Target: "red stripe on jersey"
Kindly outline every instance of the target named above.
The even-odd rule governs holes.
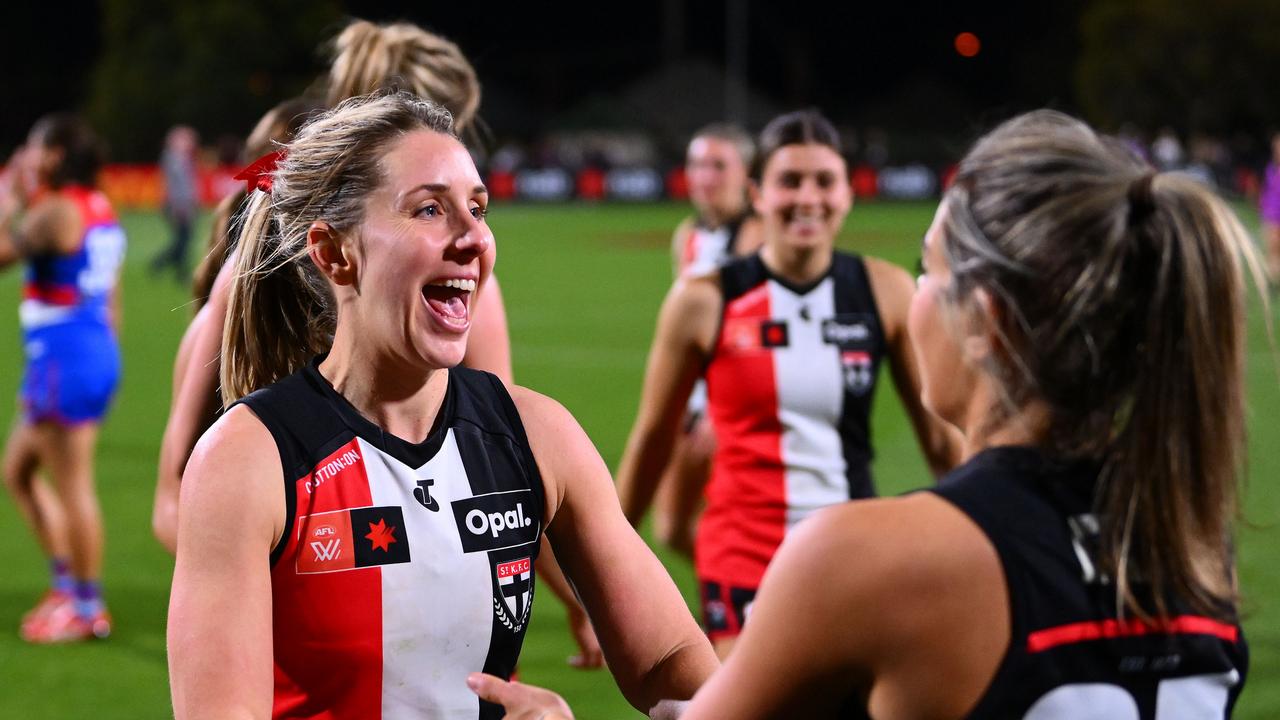
[[[1232,643],[1238,641],[1239,631],[1236,626],[1201,616],[1184,615],[1165,620],[1145,621],[1141,619],[1090,621],[1069,624],[1037,631],[1028,635],[1027,648],[1030,653],[1042,652],[1059,646],[1102,639],[1109,639],[1159,634],[1167,635],[1180,634],[1194,634],[1211,635]]]
[[[118,220],[108,199],[102,192],[93,189],[80,186],[69,186],[63,190],[65,196],[75,203],[79,210],[84,230],[103,224],[115,224]]]
[[[697,256],[699,236],[696,225],[687,232],[684,240],[680,262],[680,271],[683,272],[693,263]]]
[[[65,306],[74,306],[80,302],[80,293],[78,287],[40,283],[32,283],[28,282],[23,289],[23,299],[34,300],[50,305]]]
[[[381,714],[382,678],[383,669],[381,568],[375,567],[352,569],[355,538],[345,509],[371,506],[372,496],[358,440],[352,439],[296,481],[296,516],[289,544],[273,569],[273,632],[275,660],[273,718],[378,718]]]
[[[714,357],[707,370],[708,408],[718,440],[707,496],[707,508],[699,524],[695,561],[700,579],[745,588],[757,587],[765,568],[783,539],[786,523],[785,467],[782,458],[782,426],[779,420],[775,365],[772,351],[762,344],[763,324],[772,320],[767,282],[727,303]]]

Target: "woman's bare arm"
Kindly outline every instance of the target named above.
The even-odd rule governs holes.
[[[865,263],[888,345],[891,376],[900,399],[911,423],[925,458],[935,477],[939,477],[960,463],[963,438],[959,430],[940,419],[922,405],[919,371],[908,330],[907,316],[914,290],[914,281],[908,273],[899,267],[875,258],[864,258]]]
[[[634,526],[638,524],[652,503],[658,482],[669,461],[690,393],[709,356],[722,305],[722,295],[714,277],[680,278],[671,289],[661,308],[647,363],[638,411],[617,474],[618,493],[625,516]]]
[[[181,514],[197,520],[185,522],[179,527],[177,556],[170,601],[167,636],[170,680],[175,714],[178,720],[209,718],[269,718],[272,707],[272,601],[269,554],[282,531],[285,509],[284,489],[278,453],[270,433],[246,407],[238,406],[226,414],[199,442],[181,484]]]
[[[666,571],[622,515],[607,468],[591,442],[574,418],[555,401],[523,388],[513,388],[513,394],[546,487],[549,523],[546,530],[568,577],[573,581],[594,625],[610,669],[624,695],[636,708],[646,711],[665,698],[689,698],[718,665],[713,652]]]

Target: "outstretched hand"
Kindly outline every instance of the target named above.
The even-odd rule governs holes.
[[[480,698],[502,706],[505,711],[504,720],[573,720],[573,714],[566,702],[557,694],[549,690],[512,681],[508,682],[492,675],[481,673],[471,673],[466,680],[468,687]]]

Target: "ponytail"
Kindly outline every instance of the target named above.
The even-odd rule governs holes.
[[[327,283],[308,257],[304,235],[290,243],[283,240],[272,217],[271,196],[263,192],[254,192],[247,209],[239,240],[235,271],[231,286],[224,329],[221,364],[221,393],[225,407],[256,389],[275,382],[302,367],[314,356],[327,350],[331,343],[335,321],[333,297]]]
[[[973,289],[981,288],[1001,306],[997,322],[1001,348],[987,363],[1003,401],[988,421],[1000,422],[1036,401],[1048,409],[1048,424],[1040,442],[1050,455],[1066,459],[1089,459],[1102,465],[1093,501],[1100,526],[1098,569],[1114,582],[1118,608],[1144,618],[1169,615],[1173,598],[1208,616],[1231,617],[1238,601],[1231,536],[1238,511],[1237,482],[1244,460],[1245,262],[1261,288],[1261,268],[1247,234],[1224,203],[1190,177],[1156,173],[1122,147],[1061,112],[1039,111],[1014,118],[980,140],[962,161],[947,197],[943,247],[952,275],[947,306],[967,309]]]
[[[1236,217],[1210,192],[1188,177],[1170,174],[1133,181],[1150,185],[1150,207],[1144,205],[1140,184],[1130,196],[1133,242],[1145,246],[1152,278],[1141,329],[1134,382],[1103,473],[1097,501],[1099,516],[1109,520],[1103,524],[1104,566],[1116,580],[1116,591],[1123,605],[1142,615],[1168,615],[1167,596],[1180,597],[1198,612],[1221,616],[1237,604],[1238,596],[1231,546],[1232,524],[1238,514],[1237,480],[1244,462],[1245,280],[1240,257],[1251,258],[1251,243]],[[1136,576],[1156,590],[1147,603],[1134,586]]]

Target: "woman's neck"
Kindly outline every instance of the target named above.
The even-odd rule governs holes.
[[[830,245],[825,245],[801,248],[788,247],[779,243],[766,242],[761,251],[761,258],[768,270],[775,275],[795,285],[807,285],[823,277],[830,269],[833,253]]]
[[[391,434],[411,442],[421,442],[429,435],[444,399],[448,378],[448,369],[423,369],[396,356],[370,348],[369,344],[350,341],[351,334],[339,326],[331,351],[319,367],[320,372],[347,401],[369,420]]]
[[[1033,400],[1015,412],[1009,412],[994,393],[977,390],[966,416],[960,425],[965,439],[962,456],[967,459],[987,448],[1002,446],[1040,446],[1046,437],[1049,423],[1049,408],[1043,401]]]

